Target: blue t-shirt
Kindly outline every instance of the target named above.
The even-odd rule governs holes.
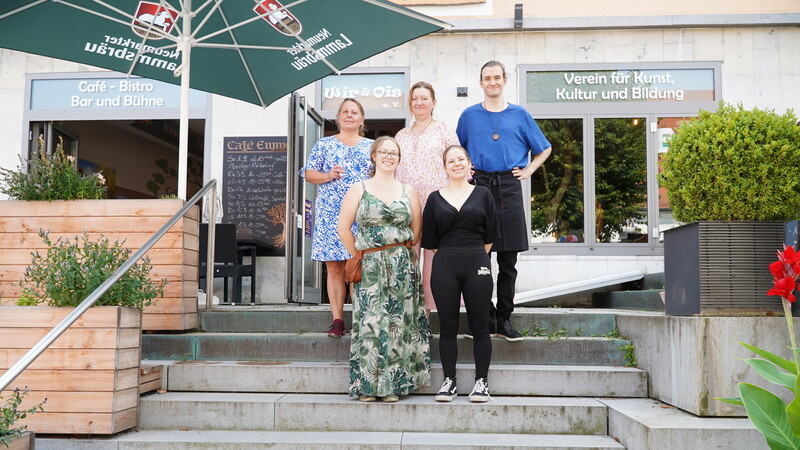
[[[530,163],[529,150],[535,155],[540,153],[551,146],[530,114],[520,106],[511,104],[501,112],[489,112],[479,103],[464,110],[459,119],[456,132],[462,146],[467,149],[475,169],[491,172],[510,171],[515,167],[524,168]],[[496,141],[492,139],[492,134],[497,134],[501,137]]]

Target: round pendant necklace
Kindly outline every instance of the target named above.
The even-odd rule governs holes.
[[[486,108],[485,103],[482,103],[483,108],[485,111],[489,120],[492,130],[493,131],[492,138],[494,141],[498,141],[500,139],[500,135],[495,128],[491,115],[490,111]],[[502,121],[502,116],[503,118],[502,114],[500,117],[500,121],[498,123],[498,129],[500,124]]]

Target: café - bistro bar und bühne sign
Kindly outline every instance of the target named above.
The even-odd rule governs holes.
[[[30,109],[34,111],[53,110],[98,110],[121,109],[178,109],[180,105],[180,87],[151,79],[133,77],[129,78],[121,77],[75,78],[66,77],[54,79],[35,79],[31,81]],[[190,107],[199,108],[205,106],[205,93],[190,89]]]

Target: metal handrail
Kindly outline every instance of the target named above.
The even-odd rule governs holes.
[[[68,315],[4,374],[0,378],[0,392],[6,389],[11,382],[15,379],[58,338],[116,282],[141,258],[146,254],[157,241],[185,215],[188,210],[203,197],[206,192],[211,191],[212,196],[210,216],[209,237],[213,237],[216,199],[216,180],[212,179],[196,194],[160,229],[133,255],[124,263],[107,279],[90,294]],[[209,245],[209,260],[213,262],[213,245]],[[207,280],[212,279],[213,273],[213,265],[207,264],[210,269]]]

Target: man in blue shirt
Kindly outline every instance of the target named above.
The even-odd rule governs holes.
[[[516,265],[518,253],[527,250],[529,233],[524,209],[531,204],[525,201],[520,181],[527,179],[540,167],[551,153],[551,146],[530,114],[523,108],[505,101],[502,93],[508,79],[504,66],[498,61],[489,61],[480,69],[480,85],[484,92],[484,101],[465,109],[460,117],[456,132],[461,143],[468,151],[475,170],[474,179],[476,184],[489,188],[494,196],[501,237],[494,242],[492,251],[497,253],[498,274],[497,283],[497,308],[493,306],[490,316],[490,332],[513,342],[522,340],[522,335],[513,328],[510,318],[514,308],[515,285],[517,274]],[[491,317],[497,317],[496,329]]]

